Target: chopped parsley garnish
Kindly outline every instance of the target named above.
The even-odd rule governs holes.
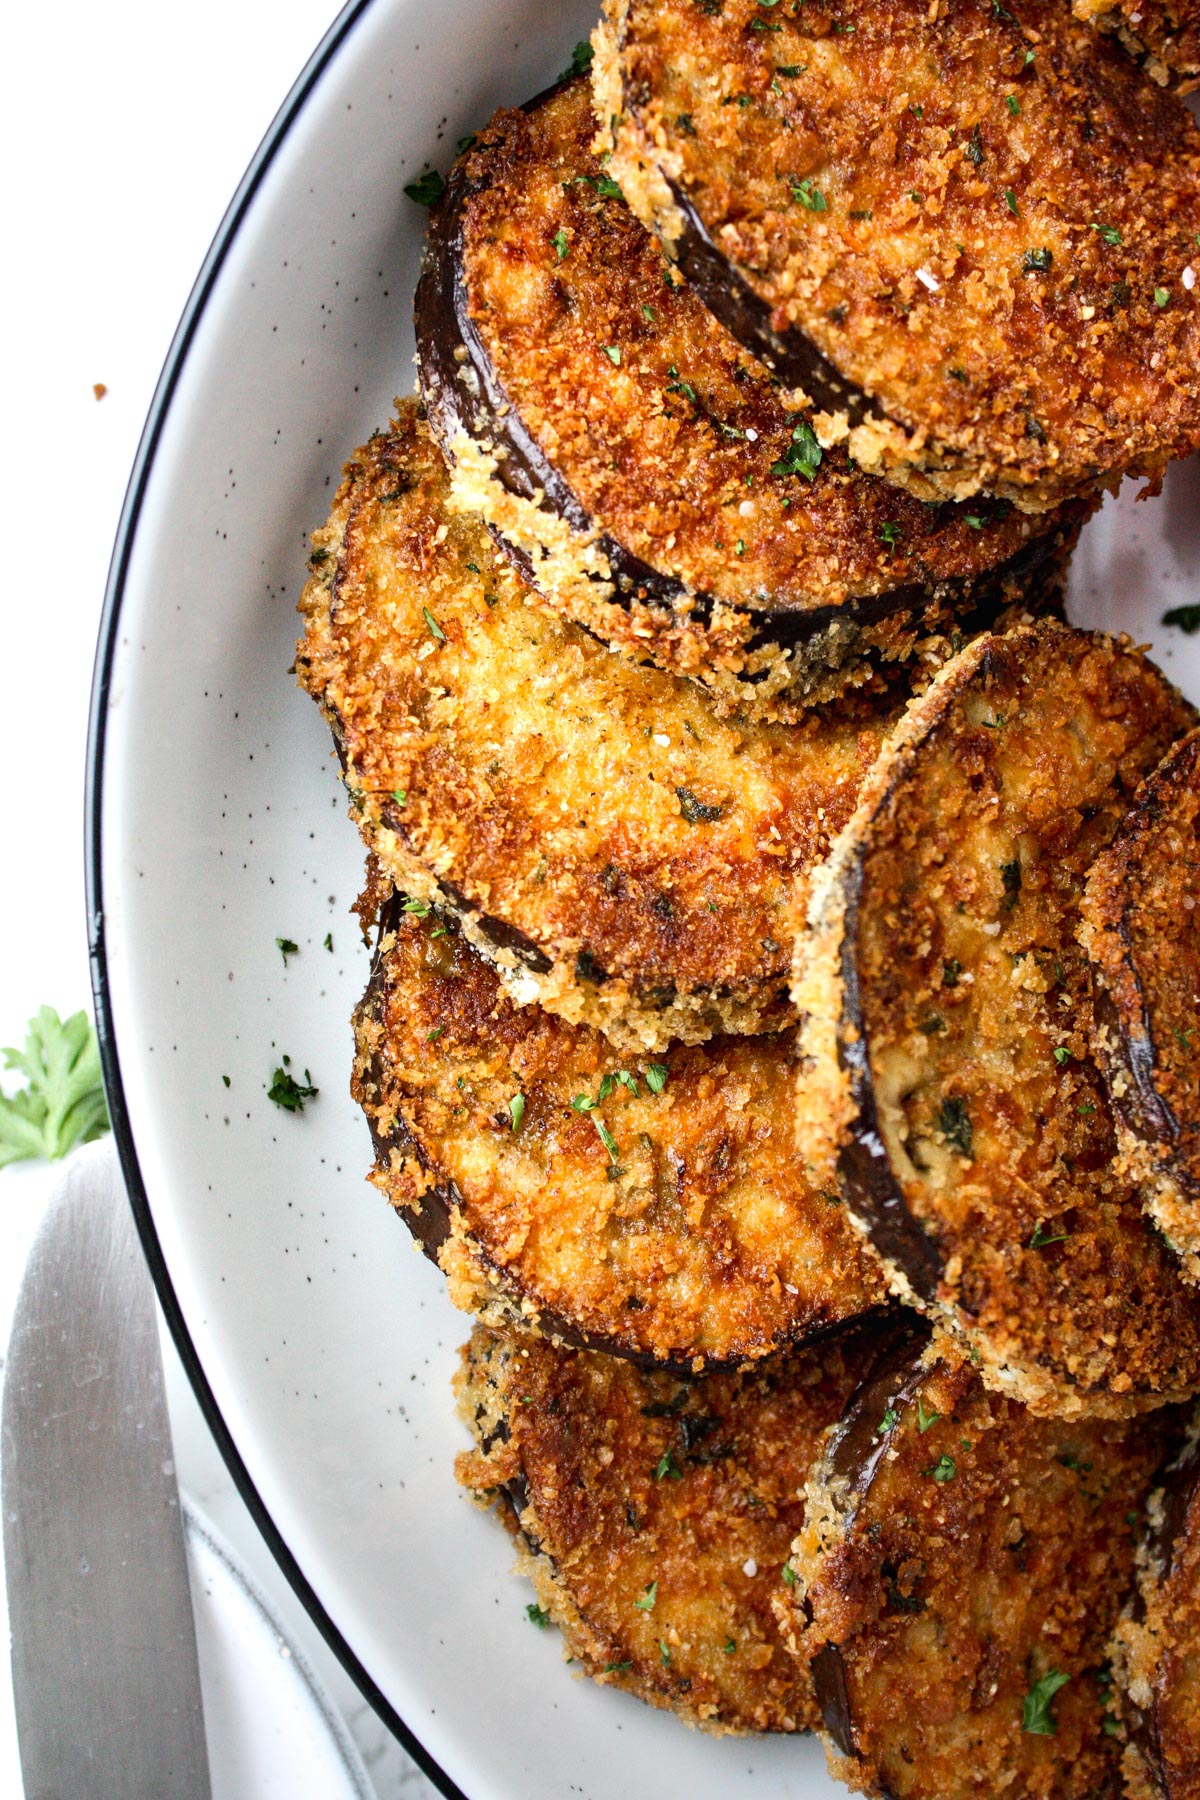
[[[899,523],[887,521],[879,527],[879,537],[888,548],[892,553],[897,543],[901,541],[903,533]]]
[[[645,1078],[648,1087],[653,1094],[660,1094],[666,1087],[669,1077],[668,1066],[656,1063],[648,1065],[645,1071]]]
[[[231,1079],[227,1074],[223,1074],[221,1078],[224,1086],[228,1090],[231,1086]]]
[[[546,1629],[550,1622],[550,1615],[548,1610],[535,1603],[528,1603],[525,1609],[526,1615],[530,1622],[540,1630]]]
[[[657,323],[657,316],[653,308],[648,303],[643,303],[641,307],[642,314],[649,323]]]
[[[1054,1234],[1046,1232],[1040,1224],[1033,1233],[1029,1242],[1029,1249],[1040,1249],[1052,1244],[1066,1240],[1069,1234],[1065,1232]]]
[[[778,476],[799,474],[812,481],[823,459],[822,449],[811,426],[806,422],[800,422],[793,429],[793,441],[781,459],[772,465],[771,474]]]
[[[935,1410],[926,1411],[923,1401],[918,1397],[917,1410],[917,1418],[918,1430],[922,1435],[926,1432],[943,1416]]]
[[[604,1666],[603,1673],[607,1674],[617,1672],[624,1672],[628,1670],[632,1667],[632,1662],[627,1660],[622,1662],[615,1662]]]
[[[291,939],[283,937],[276,937],[275,942],[281,954],[285,969],[289,955],[298,954],[299,945]]]
[[[401,909],[404,914],[422,918],[428,916],[431,907],[427,901],[410,897],[405,897],[402,902]]]
[[[1153,296],[1155,306],[1160,309],[1164,309],[1168,306],[1171,297],[1169,290],[1161,287],[1155,287]]]
[[[1014,190],[1010,187],[1007,187],[1002,190],[1005,203],[1010,213],[1014,216],[1019,216],[1019,204]]]
[[[440,173],[435,170],[431,170],[424,173],[414,181],[404,186],[404,194],[418,204],[431,207],[441,199],[445,189],[445,183]]]
[[[271,1084],[267,1091],[268,1098],[282,1109],[296,1113],[303,1112],[307,1101],[317,1096],[320,1090],[311,1083],[311,1072],[306,1068],[302,1084],[290,1072],[290,1056],[284,1055],[280,1066],[274,1070]]]
[[[444,1023],[433,1028],[426,1033],[425,1041],[428,1043],[436,1042],[444,1033],[446,1028]]]
[[[1123,241],[1120,228],[1093,221],[1090,225],[1090,229],[1098,233],[1103,242],[1112,247],[1120,246]]]
[[[985,152],[979,122],[974,125],[966,150],[966,156],[977,169],[984,162]]]
[[[3,1050],[3,1068],[19,1072],[26,1085],[10,1095],[0,1093],[0,1168],[16,1162],[35,1159],[60,1160],[78,1144],[94,1141],[109,1129],[96,1036],[90,1016],[82,1010],[62,1021],[55,1009],[44,1005],[28,1023],[24,1051],[9,1047]]]
[[[670,1651],[665,1641],[659,1639],[659,1646],[661,1661],[664,1666],[669,1666],[671,1659]]]
[[[793,201],[811,212],[820,213],[827,211],[825,198],[809,176],[800,181],[789,177],[788,182]]]
[[[883,1436],[890,1432],[899,1420],[899,1413],[889,1405],[884,1411],[880,1422],[875,1431],[875,1437]]]
[[[439,643],[446,643],[446,635],[427,607],[423,607],[422,611],[424,619],[432,637]]]
[[[587,40],[578,41],[572,51],[570,63],[558,79],[563,80],[586,73],[591,68],[594,53],[591,43]]]
[[[601,198],[625,199],[619,183],[607,175],[601,175],[595,182],[596,191]]]
[[[680,803],[681,814],[688,824],[714,823],[721,818],[723,809],[721,805],[704,803],[686,786],[677,786],[675,791]]]
[[[633,1602],[635,1609],[645,1612],[653,1611],[656,1600],[658,1583],[656,1578],[652,1583],[648,1585],[641,1596]]]
[[[745,546],[744,539],[739,538],[735,545],[735,554],[739,556],[743,556],[745,552]]]
[[[569,250],[569,244],[565,230],[561,225],[551,240],[559,261],[563,260],[567,257]]]
[[[1022,268],[1024,273],[1028,274],[1045,273],[1053,266],[1053,254],[1049,248],[1038,248],[1026,251],[1022,259]]]
[[[955,1461],[950,1455],[943,1453],[936,1462],[923,1472],[939,1484],[945,1484],[954,1479],[957,1473],[957,1466]]]
[[[954,958],[943,960],[942,986],[949,988],[953,988],[957,986],[962,971],[960,962]]]
[[[736,1649],[736,1642],[732,1637],[727,1639],[723,1647],[723,1651],[726,1655],[733,1654]]]
[[[619,1148],[615,1139],[606,1125],[597,1115],[592,1114],[592,1122],[606,1151],[614,1163],[619,1159]]]
[[[402,807],[407,804],[407,790],[398,788],[391,791],[391,797],[396,804]]]
[[[654,1478],[657,1482],[666,1479],[681,1479],[683,1472],[674,1458],[672,1451],[668,1449],[661,1456],[654,1470]]]
[[[1065,1064],[1070,1058],[1070,1052],[1068,1048],[1064,1046],[1058,1046],[1053,1049],[1054,1060],[1061,1066]]]
[[[1189,636],[1200,632],[1200,603],[1190,603],[1167,610],[1161,617],[1161,624],[1176,627]]]
[[[1069,1675],[1052,1669],[1033,1685],[1024,1698],[1022,1717],[1022,1731],[1035,1735],[1052,1736],[1056,1735],[1056,1726],[1050,1710],[1050,1705],[1055,1695],[1070,1679]]]
[[[323,946],[328,952],[332,953],[334,948],[331,932],[327,933],[323,942]]]
[[[949,1146],[966,1158],[972,1155],[973,1129],[964,1098],[957,1096],[951,1096],[940,1103],[937,1119],[938,1127]]]
[[[615,367],[621,365],[621,351],[619,346],[606,345],[602,347],[605,355]]]
[[[775,65],[775,74],[785,78],[797,78],[807,71],[808,65]]]
[[[1014,117],[1019,115],[1021,109],[1019,101],[1015,95],[1011,94],[1006,96],[1006,105],[1009,112]]]
[[[1022,865],[1018,859],[1002,864],[1000,869],[1005,895],[1005,910],[1010,911],[1015,907],[1022,888]]]
[[[795,1587],[797,1580],[797,1574],[789,1560],[782,1566],[781,1575],[783,1582],[790,1587]]]
[[[508,1109],[510,1116],[510,1129],[515,1134],[520,1127],[525,1111],[525,1099],[523,1094],[519,1092],[511,1097],[508,1102]]]

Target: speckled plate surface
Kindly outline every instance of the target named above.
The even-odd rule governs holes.
[[[833,1794],[816,1743],[708,1741],[620,1695],[570,1680],[553,1635],[530,1630],[504,1536],[456,1495],[450,1464],[465,1438],[453,1415],[448,1381],[466,1325],[364,1177],[371,1157],[365,1128],[348,1097],[349,1015],[368,966],[348,911],[361,870],[321,721],[289,679],[308,530],[323,518],[340,463],[413,382],[410,310],[425,216],[400,190],[431,159],[446,168],[457,138],[554,77],[592,21],[593,4],[539,0],[359,0],[340,16],[279,115],[231,207],[180,327],[147,428],[118,539],[96,673],[88,804],[92,949],[110,1095],[121,1153],[161,1295],[190,1375],[242,1489],[298,1590],[367,1693],[445,1789],[479,1800],[658,1800],[667,1788],[700,1800]],[[1162,498],[1139,506],[1131,489],[1090,527],[1074,573],[1073,616],[1151,640],[1169,672],[1200,700],[1200,640],[1160,626],[1163,610],[1200,598],[1200,465],[1175,468]],[[265,1091],[283,1054],[321,1090],[302,1117],[278,1111]],[[276,938],[299,945],[284,966]]]

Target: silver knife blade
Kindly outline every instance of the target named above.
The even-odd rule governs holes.
[[[0,1463],[4,1543],[19,1751],[28,1800],[211,1800],[194,1622],[151,1282],[111,1142],[77,1151],[47,1209],[23,1277],[5,1372]]]

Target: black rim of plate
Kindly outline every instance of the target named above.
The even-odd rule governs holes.
[[[169,1329],[201,1409],[241,1497],[260,1532],[322,1637],[408,1754],[448,1800],[468,1800],[386,1699],[324,1608],[257,1491],[214,1396],[193,1343],[163,1255],[141,1171],[124,1092],[109,987],[105,933],[101,826],[109,695],[126,582],[143,503],[162,433],[195,334],[231,247],[280,148],[325,71],[374,0],[349,0],[307,63],[265,135],[224,216],[197,277],[168,352],[146,420],[124,500],[108,574],[93,677],[88,728],[85,798],[85,874],[91,980],[106,1094],[114,1136],[136,1224]]]

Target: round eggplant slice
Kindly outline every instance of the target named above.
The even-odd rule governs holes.
[[[1138,1550],[1138,1587],[1115,1634],[1112,1657],[1129,1739],[1124,1758],[1125,1794],[1132,1800],[1193,1800],[1200,1791],[1200,1421],[1194,1421],[1186,1442],[1147,1502],[1145,1535]]]
[[[782,718],[869,677],[872,667],[907,658],[962,619],[983,623],[998,608],[1053,588],[1087,507],[1076,503],[1049,518],[1029,518],[1003,503],[931,507],[851,468],[843,448],[823,453],[811,429],[668,264],[590,148],[595,130],[589,86],[578,80],[521,110],[499,112],[454,168],[444,202],[434,211],[416,310],[421,381],[432,427],[454,468],[455,497],[495,527],[525,573],[556,607],[623,651],[703,681],[724,707]]]
[[[457,1381],[461,1411],[480,1447],[458,1458],[458,1480],[485,1502],[495,1501],[523,1548],[517,1568],[534,1582],[538,1602],[527,1609],[534,1624],[560,1626],[566,1652],[590,1675],[715,1732],[796,1731],[813,1728],[818,1719],[808,1672],[784,1649],[771,1600],[790,1578],[789,1547],[803,1519],[802,1489],[821,1432],[834,1421],[876,1354],[874,1337],[860,1333],[739,1375],[710,1375],[689,1382],[600,1355],[475,1329]]]
[[[1109,849],[1099,858],[1086,883],[1081,936],[1095,976],[1093,1048],[1105,1077],[1122,1149],[1133,1174],[1143,1183],[1147,1207],[1180,1255],[1189,1278],[1200,1282],[1200,729],[1179,742],[1145,783]]]
[[[902,1354],[864,1386],[829,1437],[808,1481],[806,1521],[792,1552],[791,1641],[811,1667],[833,1773],[864,1793],[906,1800],[1012,1794],[1027,1800],[1083,1800],[1120,1794],[1120,1730],[1107,1660],[1109,1638],[1134,1579],[1136,1510],[1174,1443],[1180,1422],[1170,1408],[1134,1422],[1038,1419],[1018,1403],[987,1390],[969,1364],[937,1341]]]
[[[775,1030],[790,1022],[788,900],[853,810],[858,788],[900,703],[858,695],[791,728],[718,719],[695,684],[626,662],[534,600],[478,520],[450,511],[444,465],[415,407],[410,404],[349,463],[328,524],[314,536],[313,575],[300,601],[308,624],[296,658],[299,681],[320,703],[334,731],[357,822],[398,888],[456,912],[472,942],[498,965],[510,992],[644,1051],[721,1032]]]
[[[1155,83],[1185,94],[1200,86],[1200,3],[1196,0],[1116,0],[1072,0],[1076,16],[1115,34],[1126,50],[1138,60]]]
[[[1090,1052],[1090,975],[1076,938],[1085,874],[1116,833],[1139,783],[1196,716],[1155,666],[1125,642],[1048,623],[968,646],[914,704],[866,783],[859,806],[816,883],[794,996],[806,1019],[797,1089],[799,1142],[819,1181],[836,1169],[849,1210],[885,1265],[892,1290],[952,1329],[977,1357],[985,1380],[1042,1412],[1122,1414],[1187,1394],[1200,1384],[1200,1295],[1181,1279],[1174,1255],[1143,1213],[1140,1190],[1121,1165],[1103,1082]]]
[[[1036,511],[1127,472],[1157,477],[1169,459],[1200,443],[1200,296],[1185,285],[1200,231],[1200,137],[1190,116],[1105,37],[1074,18],[1064,0],[961,0],[933,7],[924,0],[785,0],[767,9],[754,0],[608,0],[609,26],[596,38],[596,111],[614,133],[610,170],[726,326],[824,411],[817,433],[824,443],[846,440],[858,464],[924,495],[961,499],[982,490]]]
[[[378,1154],[373,1180],[449,1277],[453,1300],[496,1325],[515,1324],[564,1341],[685,1370],[747,1363],[782,1346],[821,1335],[887,1298],[884,1283],[864,1253],[835,1195],[811,1188],[793,1150],[791,1037],[717,1038],[700,1047],[673,1046],[658,1062],[621,1058],[600,1034],[506,999],[494,971],[444,918],[411,899],[386,911],[370,987],[356,1015],[355,1096],[366,1111]]]

